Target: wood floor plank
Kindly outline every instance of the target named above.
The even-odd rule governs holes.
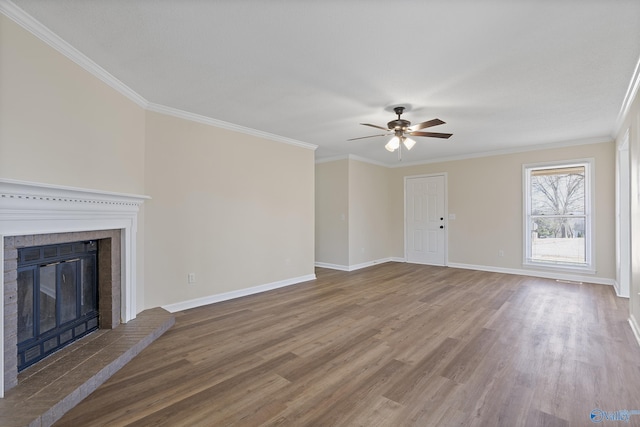
[[[60,426],[331,426],[591,426],[589,415],[595,407],[607,411],[640,410],[640,349],[628,323],[628,301],[616,297],[611,286],[561,283],[548,279],[401,263],[387,263],[352,272],[317,269],[315,281],[176,313],[176,324],[56,424]],[[625,425],[640,426],[640,415],[633,415]]]
[[[436,370],[442,366],[452,355],[459,345],[459,340],[448,337],[427,356],[400,378],[396,379],[391,387],[383,393],[383,396],[398,403],[406,403],[406,396],[412,395],[418,384],[424,382],[436,374]]]
[[[525,423],[526,426],[553,427],[566,427],[569,425],[566,420],[561,419],[536,409],[530,410]]]
[[[390,426],[394,425],[393,420],[397,415],[403,409],[402,405],[387,399],[381,396],[376,397],[365,404],[361,404],[356,407],[352,415],[342,418],[339,422],[335,424],[338,427],[356,426],[369,427],[377,427]]]
[[[314,411],[308,411],[313,416],[302,421],[306,425],[329,426],[337,425],[343,421],[344,414],[351,412],[363,402],[367,402],[371,399],[377,399],[380,395],[380,389],[392,379],[396,373],[407,366],[403,363],[393,359],[361,380],[357,384],[353,383],[345,382],[340,389],[333,393],[331,398],[326,401],[321,407],[317,407]]]
[[[223,406],[225,401],[220,398],[224,396],[229,402],[233,402],[239,392],[245,392],[244,388],[238,391],[237,387],[243,387],[262,375],[271,375],[272,370],[284,363],[297,357],[291,353],[286,353],[277,358],[270,360],[251,369],[240,373],[214,385],[173,403],[160,410],[129,424],[133,427],[137,426],[182,425],[194,425],[194,423],[213,421],[211,414],[207,409],[214,403]]]
[[[325,366],[322,370],[314,369],[294,383],[288,392],[281,394],[280,398],[288,402],[288,408],[277,417],[265,425],[279,425],[284,418],[291,425],[305,425],[312,419],[326,412],[328,407],[343,399],[350,398],[360,387],[361,382],[373,375],[389,360],[390,348],[381,342],[376,345],[370,346],[364,351],[365,346],[355,346],[348,352],[344,353],[333,360],[333,364]],[[403,366],[396,364],[399,370]]]
[[[460,351],[456,353],[449,363],[442,369],[440,375],[444,377],[460,383],[464,383],[471,377],[478,366],[479,362],[486,357],[497,339],[497,332],[493,330],[482,328]]]

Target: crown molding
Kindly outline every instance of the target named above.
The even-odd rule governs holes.
[[[637,95],[638,91],[640,87],[640,58],[639,58],[634,71],[628,87],[620,110],[618,116],[616,123],[615,134],[617,135],[620,131],[624,121],[628,114],[634,99]]]
[[[57,51],[139,106],[146,110],[169,115],[237,132],[313,150],[317,149],[317,145],[311,144],[277,135],[241,126],[204,116],[149,102],[143,97],[60,37],[52,31],[9,0],[0,0],[0,12]]]
[[[554,143],[516,147],[510,149],[498,150],[483,152],[465,154],[461,155],[436,158],[426,161],[411,162],[387,166],[391,168],[398,168],[410,166],[417,166],[426,164],[439,163],[451,161],[465,160],[475,158],[489,157],[527,152],[554,149],[574,146],[613,142],[612,136],[603,136],[576,140],[564,141]]]
[[[0,12],[41,40],[80,66],[103,82],[123,95],[141,107],[145,109],[149,102],[141,96],[75,48],[61,38],[41,23],[28,14],[9,0],[0,0]]]
[[[319,147],[316,145],[269,133],[246,127],[200,115],[154,103],[148,103],[146,110],[175,117],[216,127],[253,136],[265,139],[283,143],[313,150],[315,150]]]
[[[385,167],[390,167],[388,164],[381,162],[373,160],[360,156],[352,154],[347,154],[343,155],[320,158],[315,160],[315,164],[319,164],[332,162],[342,160],[353,160],[374,165]]]
[[[317,158],[315,160],[315,164],[319,164],[332,162],[342,160],[346,160],[350,159],[348,154],[344,154],[344,155],[333,156],[329,157]]]
[[[396,164],[388,164],[379,162],[352,154],[316,159],[314,163],[318,164],[341,160],[349,159],[381,166],[389,168],[399,168],[454,161],[465,160],[475,158],[489,157],[527,152],[544,150],[583,145],[613,142],[613,138],[609,136],[597,137],[584,139],[565,141],[547,144],[525,146],[516,148],[466,154],[454,156],[442,157],[433,158],[425,161],[405,162],[403,161]]]
[[[350,154],[349,153],[348,158],[348,159],[370,164],[385,167],[389,167],[388,165],[382,162],[377,161],[366,158],[361,156]]]

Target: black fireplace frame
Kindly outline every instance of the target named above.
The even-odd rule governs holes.
[[[18,283],[24,277],[33,276],[33,283],[31,307],[34,318],[32,322],[32,336],[22,341],[17,343],[18,363],[18,372],[40,361],[49,355],[72,343],[99,328],[98,285],[98,240],[74,242],[23,248],[18,249]],[[40,312],[40,282],[39,278],[41,269],[56,265],[55,296],[55,327],[44,332],[40,332],[40,321],[35,318]],[[62,319],[61,296],[61,267],[69,263],[74,263],[75,279],[75,313],[74,318],[66,321]],[[92,294],[88,296],[89,300],[83,300],[84,295],[82,290],[83,282],[81,276],[88,273],[91,280]],[[18,290],[18,299],[20,299],[20,290]],[[89,270],[83,270],[82,265]],[[90,302],[89,306],[84,303]]]

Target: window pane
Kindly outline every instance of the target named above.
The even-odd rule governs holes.
[[[82,258],[81,283],[81,315],[85,315],[90,312],[97,311],[97,298],[95,294],[95,262],[94,258]]]
[[[48,265],[40,267],[40,312],[40,333],[43,333],[55,327],[56,323],[56,265]]]
[[[28,339],[33,338],[34,334],[34,302],[33,298],[34,292],[34,270],[26,270],[18,273],[17,285],[18,293],[17,301],[18,303],[18,326],[17,337],[18,343],[21,343]]]
[[[79,261],[73,262],[66,262],[60,265],[60,294],[61,304],[60,321],[63,323],[76,319],[77,315],[77,296],[76,273],[76,267]]]
[[[578,167],[531,170],[531,215],[569,215],[571,214],[582,215],[585,213],[585,166]]]
[[[531,248],[531,256],[533,261],[578,264],[582,265],[586,264],[585,223],[585,218],[576,218],[567,217],[563,218],[535,218],[532,225]]]

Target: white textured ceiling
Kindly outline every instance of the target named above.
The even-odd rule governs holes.
[[[610,138],[615,133],[618,116],[640,55],[640,0],[600,0],[406,1],[217,0],[13,0],[19,7],[147,100],[154,103],[319,146],[316,159],[352,154],[390,165],[397,165],[397,156],[383,149],[387,136],[346,143],[346,139],[379,133],[358,123],[384,124],[396,117],[390,109],[398,104],[411,107],[402,117],[416,123],[437,117],[448,123],[425,130],[455,134],[449,140],[418,138],[416,147],[403,158],[406,163],[520,149],[543,144],[561,144]]]

